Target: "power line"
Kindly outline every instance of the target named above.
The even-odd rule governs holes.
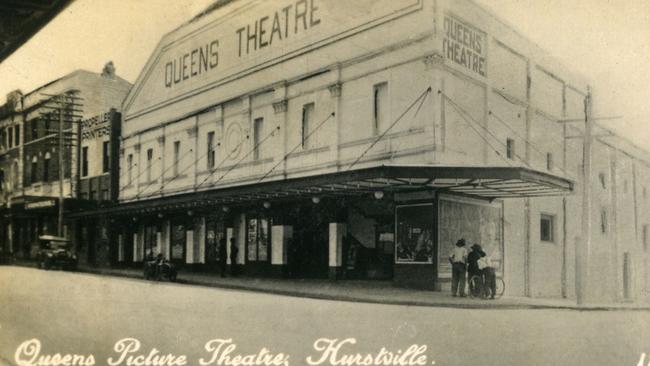
[[[303,146],[304,142],[306,141],[317,131],[331,118],[335,116],[335,112],[332,112],[330,115],[317,125],[315,129],[305,136],[300,143],[299,143],[286,154],[284,156],[281,160],[261,177],[257,182],[258,184],[262,181],[267,177],[283,162],[295,151],[298,147]]]
[[[473,126],[473,122],[467,117],[461,107],[459,106],[452,100],[446,95],[442,93],[443,97],[451,103],[453,107],[457,110],[462,118],[466,121],[468,126],[473,129],[480,138],[484,140],[489,147],[501,158],[509,165],[512,166],[512,163],[498,151],[498,149],[494,147],[492,143],[484,136]],[[517,156],[520,160],[522,159]]]
[[[257,143],[253,148],[236,163],[229,168],[217,181],[212,183],[213,186],[220,182],[223,178],[233,170],[244,160],[252,153],[258,149],[260,145],[266,141],[266,140],[275,135],[276,132],[280,130],[280,126],[278,126],[262,140]],[[198,189],[199,187],[200,186],[195,187]]]
[[[414,118],[416,117],[428,95],[432,91],[432,87],[428,87],[425,92],[424,92],[414,100],[414,102],[406,108],[406,109],[387,129],[375,139],[371,145],[363,151],[361,155],[349,166],[347,170],[349,170],[357,164],[368,152],[370,150],[399,122],[417,103],[417,102],[421,100],[420,104],[414,116]]]

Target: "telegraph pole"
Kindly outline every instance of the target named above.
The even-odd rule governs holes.
[[[59,95],[59,106],[58,110],[59,114],[58,139],[59,183],[58,213],[57,235],[62,238],[63,234],[63,225],[64,203],[64,192],[63,188],[64,182],[64,153],[63,155],[64,147],[64,124],[63,107],[64,103],[63,99],[63,95]]]
[[[592,229],[591,214],[591,193],[592,175],[591,171],[592,155],[593,124],[592,117],[592,99],[591,90],[589,87],[584,103],[585,119],[584,117],[585,129],[583,144],[583,165],[582,174],[583,185],[582,196],[582,227],[580,240],[578,240],[576,250],[576,296],[578,305],[584,305],[588,299],[589,269]]]

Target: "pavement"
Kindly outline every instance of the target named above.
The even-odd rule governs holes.
[[[220,277],[217,273],[191,272],[180,271],[177,282],[183,284],[272,294],[296,297],[377,304],[474,309],[560,309],[586,311],[633,310],[646,311],[650,310],[650,304],[629,302],[619,303],[577,305],[574,299],[537,298],[505,296],[496,300],[486,300],[467,297],[454,297],[447,293],[397,287],[390,281],[373,281],[345,280],[335,281],[324,279],[295,279],[261,278],[241,276],[233,277]],[[79,266],[79,272],[144,280],[142,270],[133,268],[99,268],[87,266]],[[31,262],[17,262],[13,265],[34,266]]]
[[[117,277],[79,272],[49,271],[13,266],[0,266],[0,365],[64,365],[62,355],[93,355],[94,362],[74,362],[78,365],[87,364],[127,366],[144,365],[302,365],[478,365],[529,365],[534,366],[561,365],[636,365],[650,350],[650,311],[576,311],[560,309],[459,309],[455,307],[402,306],[345,301],[334,301],[166,282],[145,281],[140,278]],[[263,352],[287,355],[288,363],[259,361]],[[427,359],[419,362],[420,357],[388,358],[379,354],[415,354],[415,350]],[[129,343],[129,353],[122,363],[115,361],[122,352],[115,347]],[[361,288],[378,296],[384,294],[361,284],[344,285],[347,290]],[[32,348],[39,358],[24,348],[20,355],[17,351],[22,343],[34,345],[37,340],[40,348]],[[161,361],[169,354],[186,358],[187,362]],[[285,285],[296,288],[300,285],[286,280]],[[308,362],[309,357],[316,360],[326,357],[323,362]],[[216,355],[215,362],[200,362]],[[241,278],[236,281],[253,283],[252,279]],[[401,290],[392,294],[409,294],[409,290]],[[321,286],[310,281],[303,286]],[[377,361],[367,361],[367,354]],[[427,297],[438,295],[424,292]]]

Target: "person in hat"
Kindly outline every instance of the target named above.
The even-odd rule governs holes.
[[[468,266],[467,271],[468,269],[468,279],[470,282],[473,276],[477,276],[481,277],[482,274],[478,264],[478,262],[485,253],[483,251],[481,246],[477,242],[471,246],[471,250],[468,256],[467,260]],[[474,290],[470,288],[470,291]]]
[[[468,253],[465,247],[465,240],[461,238],[461,239],[457,241],[455,247],[452,251],[449,257],[449,260],[452,266],[452,284],[451,288],[452,292],[452,296],[456,297],[458,295],[465,298],[465,287],[467,266],[466,268]]]

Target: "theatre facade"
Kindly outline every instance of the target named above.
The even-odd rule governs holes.
[[[503,22],[469,0],[359,0],[346,3],[326,0],[220,1],[179,28],[164,35],[123,104],[122,141],[120,152],[119,205],[103,211],[119,230],[114,250],[119,265],[139,265],[147,255],[161,253],[187,270],[217,270],[219,242],[233,238],[239,248],[237,262],[243,275],[313,278],[390,280],[399,285],[445,290],[450,287],[449,253],[458,239],[480,244],[491,256],[510,296],[574,297],[575,245],[580,232],[582,141],[582,124],[564,120],[584,119],[588,82],[567,70]],[[604,183],[594,182],[592,291],[613,300],[642,298],[647,284],[646,256],[641,238],[648,218],[642,176],[648,176],[645,153],[615,137],[595,144],[593,165]],[[630,205],[611,199],[623,180]],[[635,226],[618,224],[622,214],[634,218]]]

